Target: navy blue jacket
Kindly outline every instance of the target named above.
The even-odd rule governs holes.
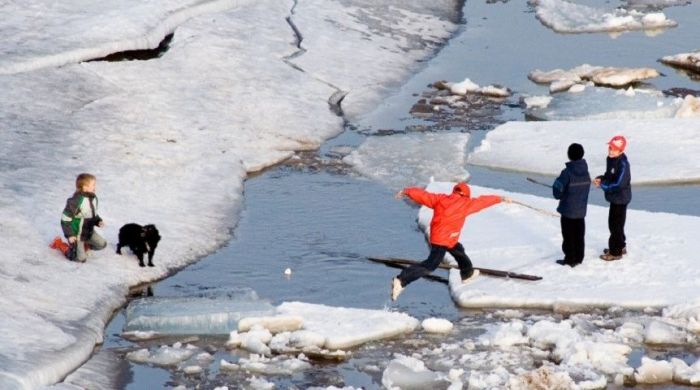
[[[598,177],[601,181],[600,188],[604,190],[606,200],[613,204],[629,204],[632,198],[631,187],[631,174],[630,165],[624,153],[615,158],[608,157],[606,163],[606,170],[604,175]]]
[[[581,219],[586,216],[588,199],[590,189],[591,181],[586,160],[581,158],[580,160],[566,162],[566,167],[554,182],[553,187],[553,197],[560,200],[557,210],[563,217],[574,219]]]

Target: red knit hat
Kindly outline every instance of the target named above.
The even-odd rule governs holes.
[[[621,135],[615,135],[608,143],[609,147],[614,150],[621,151],[619,152],[624,152],[627,142],[625,137]]]
[[[458,182],[453,188],[453,193],[457,193],[467,197],[470,197],[471,192],[470,188],[467,183],[463,182]]]

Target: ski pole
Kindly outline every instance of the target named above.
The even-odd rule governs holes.
[[[552,188],[552,186],[548,184],[544,183],[530,177],[526,177],[526,181],[527,180],[535,184],[541,185],[546,187],[548,188]]]
[[[539,213],[550,216],[555,217],[559,217],[560,215],[556,213],[555,213],[545,210],[520,202],[521,201],[512,200],[512,203],[531,209]]]

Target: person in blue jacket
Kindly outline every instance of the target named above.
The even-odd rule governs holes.
[[[630,164],[624,152],[627,144],[625,137],[621,135],[616,135],[608,143],[608,154],[605,173],[594,180],[595,186],[604,190],[605,198],[610,204],[608,222],[610,233],[608,247],[599,258],[606,261],[620,260],[627,252],[626,245],[625,227],[627,207],[632,198],[631,187],[631,175]]]
[[[587,210],[588,197],[590,189],[591,181],[586,160],[582,158],[585,152],[581,144],[573,143],[568,147],[567,154],[570,161],[566,163],[566,167],[552,185],[554,198],[559,200],[557,211],[561,214],[562,248],[564,259],[555,261],[559,264],[574,267],[583,262],[585,247],[585,218]]]

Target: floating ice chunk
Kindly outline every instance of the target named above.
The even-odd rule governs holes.
[[[427,318],[421,322],[421,325],[424,330],[429,333],[449,333],[453,328],[453,324],[448,320],[440,318]]]
[[[569,70],[556,69],[551,71],[542,71],[538,69],[533,71],[528,74],[528,78],[532,81],[539,84],[550,84],[550,92],[559,92],[570,89],[573,86],[587,80],[599,85],[619,87],[642,81],[650,78],[659,77],[659,72],[652,68],[629,68],[607,67],[592,66],[587,64],[584,64]]]
[[[223,359],[221,359],[219,364],[220,370],[227,371],[235,371],[239,369],[241,367],[237,364],[233,363],[227,361]]]
[[[274,314],[274,307],[268,302],[259,299],[255,293],[227,297],[197,298],[193,297],[177,298],[146,298],[133,301],[129,304],[126,314],[126,331],[153,331],[163,334],[228,334],[232,329],[236,329],[237,323],[241,318],[255,316],[264,316]]]
[[[644,339],[644,327],[642,324],[631,322],[626,322],[616,329],[616,334],[620,336],[623,341],[630,343],[642,343]]]
[[[583,92],[586,88],[586,85],[584,84],[576,84],[572,86],[568,89],[569,94],[570,93],[579,93]]]
[[[532,81],[539,84],[549,84],[556,81],[564,80],[568,80],[574,83],[582,82],[583,76],[587,75],[596,70],[603,69],[599,66],[594,66],[587,64],[583,64],[569,70],[557,69],[549,71],[544,71],[537,69],[528,73],[528,78]]]
[[[678,26],[676,22],[666,18],[664,14],[647,14],[634,10],[617,9],[613,10],[600,9],[560,0],[532,0],[536,5],[537,9],[536,14],[541,23],[557,32],[566,33],[622,32],[624,31],[635,30],[658,29]]]
[[[658,361],[644,356],[642,359],[642,364],[637,370],[634,375],[636,382],[642,384],[656,384],[660,383],[671,382],[673,378],[673,365],[667,361]]]
[[[552,98],[551,96],[531,96],[524,99],[524,102],[527,108],[543,108],[547,107],[550,102],[551,102]]]
[[[695,118],[700,117],[700,98],[691,95],[687,95],[683,100],[682,104],[678,109],[674,116],[674,117],[679,118]]]
[[[276,356],[271,358],[256,354],[252,354],[247,358],[241,358],[238,362],[238,369],[245,370],[255,373],[267,375],[291,375],[295,373],[309,369],[311,365],[302,353],[297,357],[289,357],[285,355]]]
[[[692,0],[626,0],[626,2],[630,7],[637,8],[642,8],[646,7],[653,8],[659,8],[675,6],[690,4]]]
[[[700,119],[687,119],[622,120],[527,122],[508,122],[489,132],[478,147],[469,155],[468,160],[471,164],[557,176],[563,168],[563,161],[566,161],[566,146],[573,142],[581,143],[588,154],[603,149],[612,135],[623,134],[627,137],[628,147],[626,151],[633,167],[632,184],[651,183],[695,182],[700,180],[700,161],[692,156],[700,155],[700,140],[697,136],[700,132]],[[587,158],[590,174],[598,174],[605,171],[603,158]],[[657,153],[661,149],[665,153]]]
[[[250,352],[262,355],[269,355],[271,351],[267,344],[272,340],[272,335],[269,330],[256,325],[250,331],[240,334],[241,342],[240,346]]]
[[[644,336],[644,342],[648,344],[665,344],[682,345],[688,343],[690,336],[682,329],[664,322],[656,320],[651,320],[646,326]]]
[[[506,348],[520,344],[527,344],[530,338],[524,335],[525,329],[524,322],[517,320],[511,322],[498,324],[494,327],[489,327],[487,333],[479,337],[481,344],[489,346],[492,345],[502,348]]]
[[[695,302],[679,304],[668,307],[663,310],[663,316],[665,320],[682,326],[689,331],[700,335],[700,299],[696,299]]]
[[[268,330],[272,333],[278,333],[286,331],[294,331],[302,328],[303,324],[303,318],[296,316],[272,316],[268,317],[247,317],[240,320],[238,324],[238,330],[242,332],[250,330],[253,326],[258,325]]]
[[[448,84],[451,93],[458,95],[465,95],[468,93],[475,93],[495,97],[507,97],[511,95],[507,88],[499,87],[492,85],[482,87],[467,78],[463,81],[455,84]]]
[[[652,68],[604,68],[590,73],[586,78],[598,85],[606,85],[618,87],[648,79],[657,77],[660,75],[658,71]]]
[[[300,331],[280,333],[274,336],[270,343],[271,349],[277,351],[284,351],[287,349],[321,349],[325,344],[327,339],[323,335],[307,330],[300,330]]]
[[[397,357],[390,362],[382,375],[382,384],[388,389],[424,389],[441,387],[445,387],[444,380],[440,380],[440,375],[426,368],[424,363],[420,360],[415,358],[401,355],[397,355]]]
[[[381,136],[370,137],[355,151],[342,160],[353,166],[356,170],[364,175],[379,181],[391,188],[396,189],[415,184],[428,182],[431,176],[440,181],[456,181],[468,179],[470,175],[465,168],[466,148],[470,135],[461,133],[441,134],[427,133],[429,134],[418,134],[398,135],[389,137]]]
[[[673,66],[686,69],[697,72],[700,72],[700,51],[696,52],[688,53],[683,53],[675,55],[662,57],[660,60],[662,63]]]
[[[226,347],[231,348],[236,348],[240,346],[242,341],[240,334],[236,331],[231,331],[229,335],[229,338],[226,343]]]
[[[472,81],[468,78],[464,80],[464,81],[450,85],[450,91],[454,94],[460,95],[464,95],[469,92],[475,92],[479,90],[480,86]]]
[[[585,120],[608,119],[644,119],[671,118],[676,114],[680,104],[680,99],[664,96],[661,92],[655,91],[630,89],[623,91],[606,88],[593,87],[576,94],[558,94],[552,97],[551,103],[545,107],[533,107],[526,110],[528,117],[535,118],[539,120]]]
[[[183,372],[186,374],[191,375],[201,374],[204,371],[202,367],[197,365],[190,365],[183,368]]]
[[[141,363],[147,363],[162,366],[168,366],[175,365],[188,359],[196,353],[196,348],[189,346],[183,348],[180,343],[176,343],[172,346],[162,346],[152,353],[147,349],[142,349],[132,352],[127,353],[126,358],[132,362]]]
[[[285,302],[279,306],[277,310],[280,314],[300,316],[304,318],[304,329],[323,336],[325,340],[324,349],[344,349],[370,341],[377,340],[411,332],[418,326],[418,320],[403,313],[399,313],[376,310],[336,307],[298,302]]]
[[[544,366],[534,370],[530,371],[511,378],[509,382],[509,388],[513,390],[546,389],[573,389],[578,387],[566,371],[556,369],[550,366]]]
[[[275,388],[275,384],[273,382],[269,382],[264,378],[259,378],[255,376],[251,377],[253,378],[249,378],[250,389],[255,390],[271,390]]]
[[[160,335],[156,332],[152,331],[135,331],[131,332],[123,332],[121,336],[127,339],[132,340],[146,340],[158,337]]]
[[[682,360],[676,358],[672,358],[671,363],[673,367],[673,379],[674,383],[677,383],[689,385],[696,386],[700,385],[700,360],[691,366],[690,367]]]

